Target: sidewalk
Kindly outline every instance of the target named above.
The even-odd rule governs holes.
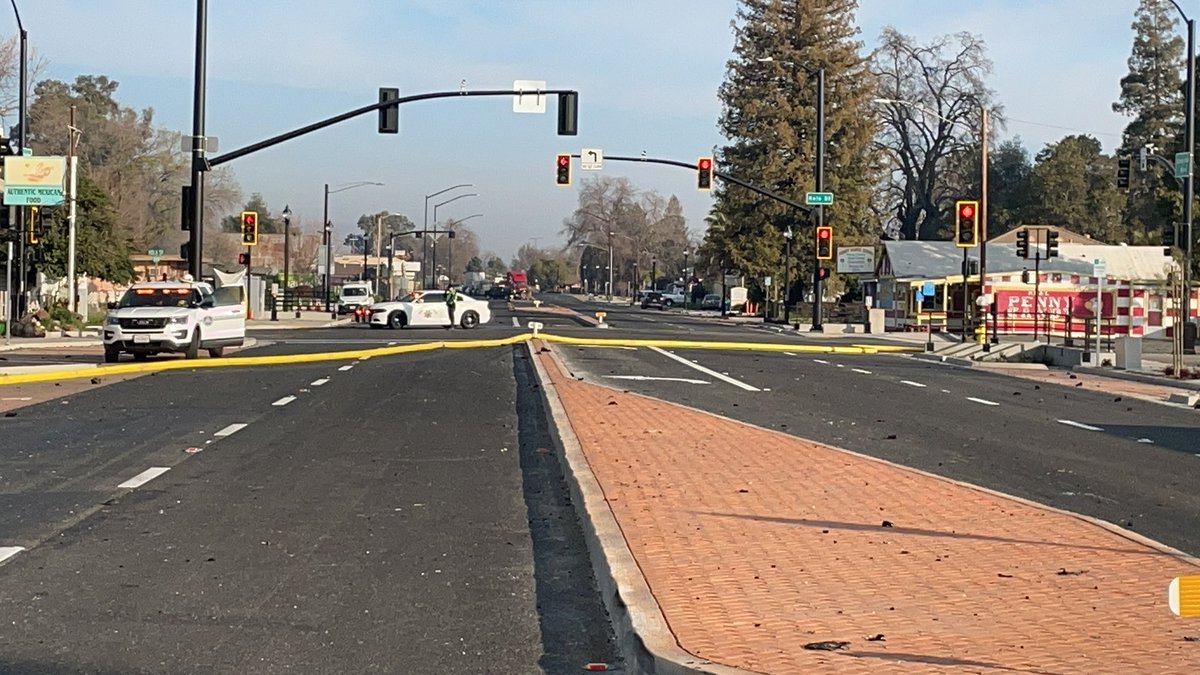
[[[268,311],[246,321],[246,331],[265,330],[286,330],[324,328],[352,323],[352,317],[346,316],[335,319],[331,318],[332,314],[324,312],[302,311],[297,319],[294,311],[276,313],[277,321],[270,321],[270,312]]]
[[[1179,673],[1200,671],[1200,644],[1183,638],[1200,634],[1200,624],[1174,617],[1167,608],[1166,585],[1176,576],[1200,573],[1200,564],[1118,528],[865,457],[662,402],[579,381],[561,373],[551,352],[537,353],[550,381],[546,396],[561,403],[568,420],[555,418],[559,429],[576,439],[614,517],[637,566],[612,570],[638,626],[660,609],[672,633],[663,641],[642,635],[651,650],[668,651],[677,645],[702,659],[757,673]],[[644,578],[656,602],[638,604],[630,580]],[[848,642],[835,652],[805,649],[806,643]],[[593,524],[608,512],[586,499]],[[610,545],[605,547],[607,560],[620,560]],[[574,476],[588,469],[573,463]]]

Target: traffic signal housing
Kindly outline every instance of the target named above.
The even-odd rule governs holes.
[[[570,154],[558,154],[556,158],[556,185],[561,186],[567,186],[571,185],[571,158]]]
[[[1130,185],[1131,159],[1128,157],[1119,157],[1118,161],[1117,178],[1117,187],[1119,190],[1128,191]]]
[[[238,253],[238,264],[242,266],[249,266],[251,258],[249,253]]]
[[[960,200],[955,203],[955,243],[958,248],[975,248],[979,243],[978,212],[979,214],[978,202],[973,200]]]
[[[827,267],[821,266],[816,269],[816,278],[819,280],[827,280],[830,275],[830,269]]]
[[[1025,259],[1029,259],[1029,236],[1030,234],[1028,229],[1021,229],[1016,232],[1017,243],[1016,252],[1018,257]]]
[[[399,103],[379,108],[378,113],[378,131],[382,134],[395,134],[399,132]],[[379,103],[384,104],[392,101],[396,101],[399,97],[399,88],[382,87],[379,90]]]
[[[710,191],[712,187],[713,172],[714,170],[712,157],[702,157],[697,160],[697,189],[703,191]]]
[[[254,211],[242,211],[241,219],[242,244],[246,246],[255,246],[258,242],[258,214]]]
[[[831,260],[833,257],[833,228],[829,226],[819,226],[816,230],[816,258],[819,260]]]
[[[1059,253],[1059,231],[1052,229],[1046,231],[1047,241],[1047,259],[1057,257]]]

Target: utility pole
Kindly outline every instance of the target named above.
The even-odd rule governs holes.
[[[329,184],[325,182],[324,186],[322,226],[323,230],[323,239],[325,246],[325,272],[323,282],[323,291],[325,302],[325,313],[331,313],[331,304],[330,297],[332,266],[332,229],[329,220]]]
[[[28,56],[27,52],[28,34],[24,28],[15,0],[11,1],[18,25],[20,45],[19,84],[19,141],[20,151],[23,156],[27,145],[28,117]],[[25,239],[23,233],[18,237],[18,294],[16,298],[16,308],[13,317],[19,321],[24,311],[26,304],[26,287],[27,277]],[[21,232],[25,226],[26,210],[24,206],[18,206],[16,212],[16,223],[20,223]],[[9,322],[6,332],[11,332],[13,324]],[[8,290],[11,296],[11,285]]]
[[[1195,96],[1196,92],[1195,41],[1195,20],[1185,17],[1187,28],[1187,84],[1185,100],[1186,150],[1188,154],[1188,171],[1184,181],[1184,202],[1183,206],[1186,238],[1184,276],[1185,290],[1182,307],[1184,339],[1184,352],[1195,353],[1196,332],[1191,323],[1191,298],[1193,279],[1193,204],[1195,197],[1194,187],[1195,145]]]
[[[611,304],[613,300],[613,276],[614,272],[613,267],[614,260],[613,253],[613,239],[614,232],[611,230],[608,231],[608,249],[609,253],[608,268],[608,299]]]
[[[980,210],[978,218],[979,225],[980,255],[980,294],[984,296],[986,285],[986,258],[988,234],[988,179],[989,175],[988,142],[988,111],[985,106],[981,106],[981,181]],[[982,313],[984,334],[982,346],[984,351],[990,351],[992,345],[988,339],[988,307],[984,307]]]
[[[72,105],[70,111],[68,130],[68,146],[69,150],[68,165],[69,176],[68,187],[68,265],[67,271],[69,295],[68,307],[71,312],[82,314],[86,321],[87,301],[85,296],[82,313],[79,311],[78,294],[78,287],[76,272],[77,229],[76,225],[77,209],[77,151],[79,139],[81,133],[75,126],[76,106]]]

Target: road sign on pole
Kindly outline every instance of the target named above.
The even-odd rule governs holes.
[[[148,250],[148,254],[151,258],[154,264],[157,265],[165,252],[162,248],[153,248]]]
[[[580,162],[581,170],[597,171],[602,170],[603,162],[603,153],[602,149],[596,148],[583,148],[580,155],[581,160]]]
[[[538,114],[546,112],[546,96],[543,92],[546,88],[546,81],[520,80],[514,80],[513,90],[521,93],[513,95],[513,112],[520,113],[533,113]],[[461,86],[465,87],[465,81]]]
[[[834,194],[831,192],[807,192],[805,198],[806,205],[830,205],[834,203]]]
[[[1175,154],[1174,172],[1175,178],[1185,178],[1192,175],[1192,164],[1190,152],[1180,152]]]

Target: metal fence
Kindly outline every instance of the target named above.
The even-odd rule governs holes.
[[[993,335],[1031,335],[1040,341],[1044,340],[1047,344],[1060,344],[1067,347],[1081,347],[1088,351],[1096,345],[1097,318],[1092,317],[1080,317],[1057,313],[1038,314],[1036,319],[1027,313],[1000,313],[992,316],[991,328]],[[1113,349],[1114,339],[1118,337],[1117,322],[1113,317],[1100,317],[1098,324],[1099,334],[1102,350],[1109,351]]]

